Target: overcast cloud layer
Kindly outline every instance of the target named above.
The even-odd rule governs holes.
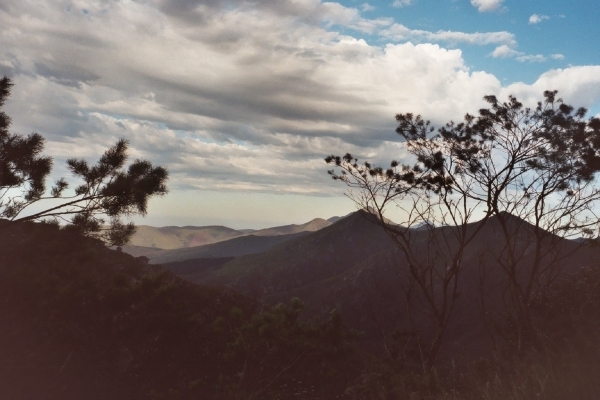
[[[564,99],[578,106],[592,106],[600,97],[600,66],[575,66],[562,70],[550,70],[531,85],[516,83],[505,86],[492,74],[467,68],[458,45],[487,46],[491,57],[512,57],[519,61],[536,61],[518,50],[518,38],[509,32],[430,32],[399,25],[389,18],[368,19],[361,10],[318,0],[205,1],[185,0],[62,0],[58,1],[4,0],[0,3],[0,73],[12,76],[16,85],[6,111],[12,116],[14,130],[24,134],[35,129],[48,138],[48,153],[60,160],[73,156],[94,157],[121,137],[130,139],[135,157],[144,157],[172,171],[171,189],[190,188],[320,194],[340,194],[341,188],[330,184],[323,158],[330,153],[352,152],[363,158],[382,161],[402,158],[402,146],[394,132],[394,115],[403,112],[419,113],[437,123],[460,118],[467,111],[476,112],[485,93],[504,97],[511,93],[528,102],[536,102],[545,89],[558,89]],[[502,1],[470,0],[482,13],[501,9]],[[360,32],[380,38],[374,45],[357,38]],[[408,1],[397,2],[398,7],[411,5]]]

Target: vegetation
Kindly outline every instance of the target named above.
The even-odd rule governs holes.
[[[430,372],[420,373],[395,360],[387,359],[371,365],[369,373],[364,374],[349,390],[357,399],[424,399],[447,400],[453,399],[470,400],[480,399],[495,400],[505,399],[518,400],[540,399],[549,400],[574,399],[596,400],[600,394],[600,383],[597,378],[600,371],[600,270],[597,266],[572,275],[561,282],[551,286],[550,294],[543,299],[537,299],[532,306],[538,324],[536,328],[544,338],[545,347],[543,351],[531,350],[524,355],[515,353],[513,346],[506,346],[498,350],[492,358],[472,360],[467,365],[450,365],[437,368]],[[506,314],[496,322],[502,324],[510,321],[510,315]]]
[[[582,107],[576,110],[556,97],[557,92],[545,91],[543,100],[533,109],[525,107],[514,97],[503,103],[493,96],[484,97],[491,107],[480,110],[477,117],[467,114],[461,123],[450,122],[436,131],[429,122],[410,114],[397,114],[398,132],[406,141],[406,148],[416,161],[412,167],[393,161],[386,170],[366,162],[361,164],[351,155],[326,157],[326,162],[335,165],[330,172],[334,179],[344,181],[353,191],[348,194],[362,208],[369,210],[402,252],[410,273],[407,279],[401,279],[401,287],[412,310],[428,315],[436,332],[431,340],[423,357],[425,369],[431,369],[434,365],[457,298],[465,247],[480,233],[466,228],[475,216],[484,222],[493,215],[500,223],[503,249],[496,259],[506,277],[505,301],[509,304],[518,352],[532,346],[542,350],[543,344],[533,324],[532,306],[533,299],[546,293],[574,252],[564,253],[561,238],[598,236],[598,221],[593,208],[600,197],[596,177],[600,167],[600,118],[585,119],[586,110]],[[428,250],[415,255],[416,240],[423,240],[414,229],[430,231]],[[398,225],[389,224],[384,214],[391,204],[404,211]],[[527,224],[533,226],[533,235],[524,237],[520,233]],[[452,231],[436,239],[436,226]],[[483,279],[490,265],[482,263]]]
[[[168,173],[164,167],[155,167],[147,160],[136,160],[125,169],[127,159],[128,141],[121,139],[104,153],[96,165],[91,166],[83,159],[69,159],[67,163],[69,170],[83,182],[75,187],[72,193],[68,191],[69,185],[64,178],[58,179],[47,194],[46,181],[52,170],[52,158],[42,155],[45,140],[39,133],[32,133],[26,137],[9,132],[10,119],[4,112],[0,112],[0,217],[19,222],[28,221],[38,221],[69,222],[69,228],[100,239],[112,245],[124,245],[136,230],[133,223],[124,223],[121,218],[136,214],[146,215],[148,201],[151,197],[164,195],[167,191],[166,184]],[[9,78],[4,77],[0,82],[0,108],[9,96],[12,84]],[[43,201],[50,205],[41,211],[27,212],[33,204],[39,206]],[[108,222],[108,228],[104,225]]]
[[[124,242],[134,230],[119,219],[133,213],[145,213],[148,198],[166,193],[167,170],[138,159],[125,171],[127,143],[121,140],[92,167],[82,160],[68,160],[72,172],[84,180],[71,197],[62,195],[68,184],[60,179],[47,197],[45,185],[53,161],[42,154],[43,138],[35,133],[26,137],[8,133],[9,117],[0,115],[0,251],[0,393],[10,399],[212,399],[216,400],[335,399],[445,400],[456,399],[596,399],[600,397],[600,275],[597,240],[566,240],[574,235],[596,236],[593,206],[599,195],[594,178],[600,166],[600,120],[583,121],[584,114],[555,99],[556,92],[546,92],[545,101],[530,111],[512,97],[506,104],[487,96],[491,107],[461,124],[449,124],[434,135],[429,123],[408,114],[398,116],[399,128],[417,162],[413,167],[403,167],[394,161],[387,171],[347,156],[326,159],[342,172],[331,174],[357,190],[353,198],[366,209],[316,232],[304,232],[268,245],[270,250],[247,256],[191,260],[171,265],[170,269],[199,281],[229,285],[213,287],[186,282],[162,267],[105,246]],[[406,226],[394,225],[384,217],[387,206],[395,203],[406,211]],[[480,353],[468,353],[459,341],[482,342],[484,322],[491,340]],[[53,198],[57,205],[27,215],[27,207]],[[242,242],[237,238],[208,246],[217,252]],[[9,94],[10,80],[0,80],[0,107]],[[478,316],[471,296],[480,291]],[[55,222],[59,219],[67,219],[71,223],[64,229]],[[111,218],[111,227],[104,232],[103,217]],[[305,230],[330,225],[325,220]],[[362,333],[347,326],[365,327]]]
[[[142,259],[108,249],[99,241],[60,229],[54,225],[0,221],[2,229],[0,236],[0,317],[0,350],[3,355],[0,365],[0,391],[8,398],[69,398],[241,399],[256,398],[269,399],[286,394],[291,397],[300,390],[308,398],[319,392],[325,399],[340,396],[356,371],[352,363],[353,352],[346,342],[338,313],[323,323],[305,323],[298,320],[302,305],[299,301],[264,309],[257,302],[225,289],[200,286],[186,282],[159,267],[151,267]]]

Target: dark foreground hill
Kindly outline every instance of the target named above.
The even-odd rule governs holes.
[[[245,288],[272,302],[296,292],[305,296],[306,310],[298,299],[269,308],[229,289],[194,285],[132,256],[108,249],[100,243],[48,225],[0,223],[0,398],[15,399],[304,399],[413,399],[450,400],[500,399],[593,400],[600,398],[600,276],[598,268],[588,268],[556,283],[546,298],[538,299],[532,310],[544,319],[539,328],[546,350],[516,355],[509,345],[487,360],[470,359],[459,367],[441,365],[434,371],[424,372],[392,348],[381,360],[352,350],[343,321],[363,324],[367,336],[378,338],[378,347],[388,339],[389,327],[401,324],[401,307],[391,302],[400,297],[389,269],[379,267],[398,259],[388,243],[363,219],[349,218],[338,227],[311,239],[309,235],[269,250],[279,256],[284,268],[293,267],[287,284],[284,273],[263,254],[243,257],[257,262],[249,269],[232,270],[239,260],[228,261],[221,269],[208,262],[205,266],[212,280],[228,280],[232,286]],[[302,323],[301,313],[326,316],[323,323]],[[478,246],[494,247],[485,234]],[[338,305],[343,314],[327,309],[329,303]],[[456,326],[460,335],[466,335],[462,320]],[[189,265],[180,264],[180,272],[189,272]],[[325,262],[318,263],[317,252],[321,252]],[[587,253],[588,263],[596,260]],[[467,301],[460,305],[469,311]],[[265,276],[265,285],[257,281]],[[357,231],[367,236],[355,237]]]
[[[0,398],[13,399],[231,399],[278,395],[287,396],[303,382],[310,384],[308,394],[318,390],[334,398],[342,394],[355,375],[343,367],[351,365],[339,322],[334,315],[323,324],[302,324],[296,319],[303,306],[297,301],[271,309],[263,308],[258,302],[227,289],[194,285],[140,259],[106,248],[101,242],[45,224],[13,223],[0,221]]]
[[[328,227],[279,245],[263,253],[239,257],[225,263],[212,271],[190,276],[188,271],[186,278],[198,283],[226,285],[245,294],[273,304],[297,296],[307,303],[306,317],[323,317],[333,308],[340,310],[344,322],[351,328],[365,333],[364,341],[367,347],[383,352],[394,345],[393,332],[415,330],[426,332],[432,326],[423,314],[415,314],[412,327],[408,320],[406,296],[399,282],[398,274],[407,274],[405,258],[380,227],[368,220],[363,212],[358,212]],[[490,342],[482,317],[481,301],[483,292],[487,312],[498,314],[504,310],[506,279],[495,259],[501,252],[497,219],[492,217],[465,251],[459,289],[461,293],[456,305],[447,331],[444,354],[446,360],[467,358],[489,354]],[[577,251],[566,263],[565,273],[574,272],[594,261],[599,251],[588,247],[578,249],[577,244],[567,240],[559,240],[556,245],[558,251],[567,254]],[[428,251],[427,242],[429,233],[425,230],[415,230],[414,251],[426,258]],[[449,247],[453,247],[451,235],[446,228],[437,228],[436,240],[448,241]],[[531,227],[515,218],[512,223],[522,224],[519,235],[531,235]],[[524,249],[522,263],[527,265],[532,255]],[[477,222],[468,228],[477,229]]]

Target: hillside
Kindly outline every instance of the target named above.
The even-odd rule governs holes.
[[[266,251],[274,246],[292,239],[300,237],[309,232],[299,232],[294,234],[271,236],[263,236],[247,235],[224,241],[207,245],[179,249],[146,251],[146,249],[138,250],[141,248],[125,248],[124,251],[129,251],[134,254],[139,254],[148,257],[152,264],[156,264],[174,262],[202,258],[236,257],[251,254],[260,253]]]
[[[108,249],[101,242],[45,224],[15,223],[0,220],[0,366],[0,392],[5,399],[224,399],[245,398],[254,392],[269,394],[273,391],[284,395],[299,382],[305,382],[334,397],[340,395],[355,373],[345,371],[349,354],[343,343],[335,344],[327,337],[331,324],[303,325],[295,317],[303,309],[299,302],[273,309],[264,308],[258,302],[227,289],[194,285],[130,255]],[[278,348],[270,349],[257,332],[276,328]],[[312,354],[282,371],[281,365],[308,353]],[[252,344],[252,352],[239,346],[240,340]],[[251,368],[241,381],[239,372]]]
[[[398,253],[380,229],[357,213],[317,232],[307,233],[280,244],[263,253],[239,257],[192,260],[169,264],[170,270],[199,282],[226,283],[230,288],[194,285],[140,259],[105,247],[102,243],[46,224],[0,222],[0,394],[9,399],[221,399],[394,399],[427,398],[438,400],[456,398],[502,400],[507,398],[560,400],[571,398],[590,400],[598,399],[600,366],[599,307],[597,247],[584,248],[570,260],[569,271],[582,270],[555,283],[546,297],[536,299],[531,310],[544,319],[539,331],[545,336],[546,350],[516,357],[509,346],[486,360],[478,360],[488,342],[476,304],[479,287],[474,279],[463,279],[454,322],[449,328],[444,359],[433,373],[424,373],[417,364],[409,364],[398,348],[407,326],[404,298],[395,278],[402,267]],[[465,276],[472,276],[482,252],[498,252],[495,221],[490,219],[465,258]],[[500,275],[491,274],[483,292],[492,303],[499,293]],[[369,355],[352,347],[357,334],[347,331],[350,326],[365,332],[359,347],[370,350]],[[233,287],[273,304],[286,300],[272,308],[234,291]],[[520,239],[525,239],[530,227],[514,219],[522,228]],[[577,243],[558,243],[559,250],[567,251]],[[422,319],[415,321],[417,329],[427,328]],[[524,262],[530,257],[524,247]],[[322,322],[310,322],[316,315]],[[448,236],[441,227],[440,237]]]
[[[319,218],[316,218],[306,223],[298,225],[294,224],[281,226],[270,228],[263,229],[251,232],[252,235],[261,236],[269,236],[286,235],[303,232],[312,232],[317,231],[331,225],[331,221]]]
[[[132,246],[162,249],[174,249],[204,245],[226,240],[243,235],[243,232],[222,226],[211,226],[195,227],[191,226],[179,227],[172,226],[162,227],[154,227],[142,225],[137,227],[137,231],[133,236],[128,244]]]
[[[392,345],[391,334],[396,330],[410,329],[407,318],[405,295],[400,286],[397,274],[404,274],[407,270],[402,255],[380,227],[368,221],[362,211],[357,213],[321,230],[284,243],[263,253],[239,257],[224,264],[212,272],[185,276],[192,281],[205,284],[224,284],[247,295],[262,299],[272,304],[297,296],[307,303],[306,316],[324,317],[329,309],[336,308],[340,310],[343,319],[350,328],[365,332],[365,340],[370,342],[369,346],[381,350]],[[454,311],[453,320],[447,331],[448,342],[447,355],[456,357],[484,354],[489,343],[477,306],[482,290],[486,293],[486,311],[499,312],[503,309],[502,289],[506,279],[494,258],[503,250],[494,238],[498,235],[497,219],[491,218],[465,252],[460,283],[461,295]],[[591,262],[590,252],[596,254],[598,250],[585,248],[570,259],[568,270],[575,271]],[[415,253],[427,254],[427,231],[415,230]],[[452,248],[452,238],[446,234],[448,228],[437,228],[435,236],[448,241],[448,246]],[[569,241],[562,241],[556,247],[567,254],[578,245]],[[422,330],[428,329],[426,320],[422,315],[415,323]],[[523,223],[520,235],[530,235],[530,227]],[[524,249],[522,262],[526,264],[531,256]],[[482,261],[486,265],[485,276],[480,275]],[[513,224],[522,224],[520,220],[514,218]],[[484,279],[484,287],[480,286],[480,279]],[[469,229],[478,228],[475,222]]]
[[[330,221],[319,218],[316,218],[306,223],[298,225],[294,224],[274,227],[256,230],[248,229],[237,230],[222,226],[189,226],[179,227],[175,226],[155,227],[144,225],[138,226],[137,230],[124,250],[127,251],[132,248],[138,253],[145,251],[151,251],[146,249],[176,249],[200,246],[220,242],[247,235],[262,236],[272,236],[287,235],[302,232],[311,232],[316,231],[332,224]]]
[[[0,305],[0,353],[0,392],[6,398],[74,399],[143,398],[152,390],[158,393],[174,389],[182,382],[190,382],[202,377],[216,379],[224,371],[218,349],[225,346],[228,337],[214,332],[211,325],[215,319],[228,315],[230,308],[236,306],[250,314],[257,304],[230,291],[193,285],[131,256],[104,248],[102,243],[40,224],[14,224],[0,221],[0,290],[2,294]]]

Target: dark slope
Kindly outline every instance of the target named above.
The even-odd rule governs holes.
[[[213,284],[226,284],[242,288],[253,296],[260,297],[277,294],[334,276],[354,266],[358,262],[380,252],[393,250],[389,239],[381,229],[367,220],[361,211],[322,230],[296,238],[265,252],[238,258],[226,264],[206,280]]]
[[[236,258],[210,274],[187,278],[196,282],[214,284],[225,284],[248,295],[274,303],[297,296],[307,304],[306,315],[324,317],[331,308],[338,308],[348,326],[365,332],[365,339],[382,350],[384,341],[390,346],[390,336],[394,329],[409,330],[405,298],[397,274],[405,274],[407,270],[404,258],[382,229],[365,218],[363,212],[358,212],[320,231],[289,241],[263,253]],[[454,309],[453,321],[448,330],[448,354],[456,357],[464,353],[481,353],[487,344],[487,337],[480,321],[480,310],[477,305],[483,292],[486,296],[486,311],[497,312],[503,309],[504,300],[502,295],[506,280],[495,258],[502,251],[498,219],[492,217],[465,251],[460,286],[461,296]],[[532,254],[525,244],[533,231],[530,225],[512,216],[507,223],[517,231],[521,250],[521,261],[524,266],[531,260]],[[427,231],[414,231],[414,253],[427,255]],[[568,263],[568,268],[572,271],[592,260],[589,249],[575,254]],[[578,247],[571,241],[557,240],[556,250],[566,254]],[[437,228],[436,233],[441,240],[447,240],[449,248],[454,247],[449,228]],[[416,328],[426,332],[428,325],[426,319],[420,314],[416,321]],[[473,223],[468,229],[476,229],[479,223]]]
[[[295,224],[280,226],[258,230],[252,232],[251,235],[262,236],[268,236],[287,235],[295,233],[304,232],[313,232],[321,229],[330,225],[332,225],[330,221],[319,218],[316,218],[306,223],[299,225]]]
[[[168,263],[161,263],[162,267],[174,273],[175,274],[184,278],[191,275],[199,276],[208,274],[217,270],[223,265],[233,259],[235,257],[220,257],[216,258],[205,258],[193,259]]]
[[[306,235],[309,232],[300,232],[296,234],[272,236],[259,236],[251,235],[239,237],[225,241],[202,246],[169,250],[163,250],[146,255],[152,264],[166,263],[187,260],[203,258],[234,257],[263,252],[280,243]]]
[[[229,322],[232,307],[237,307],[247,316],[258,304],[229,290],[194,285],[132,256],[108,249],[100,242],[63,231],[51,225],[0,222],[0,397],[8,399],[147,399],[153,390],[158,397],[172,390],[182,399],[210,397],[221,374],[235,376],[238,367],[230,371],[222,356],[227,342],[234,340],[228,332],[215,332],[213,324],[219,317]]]

